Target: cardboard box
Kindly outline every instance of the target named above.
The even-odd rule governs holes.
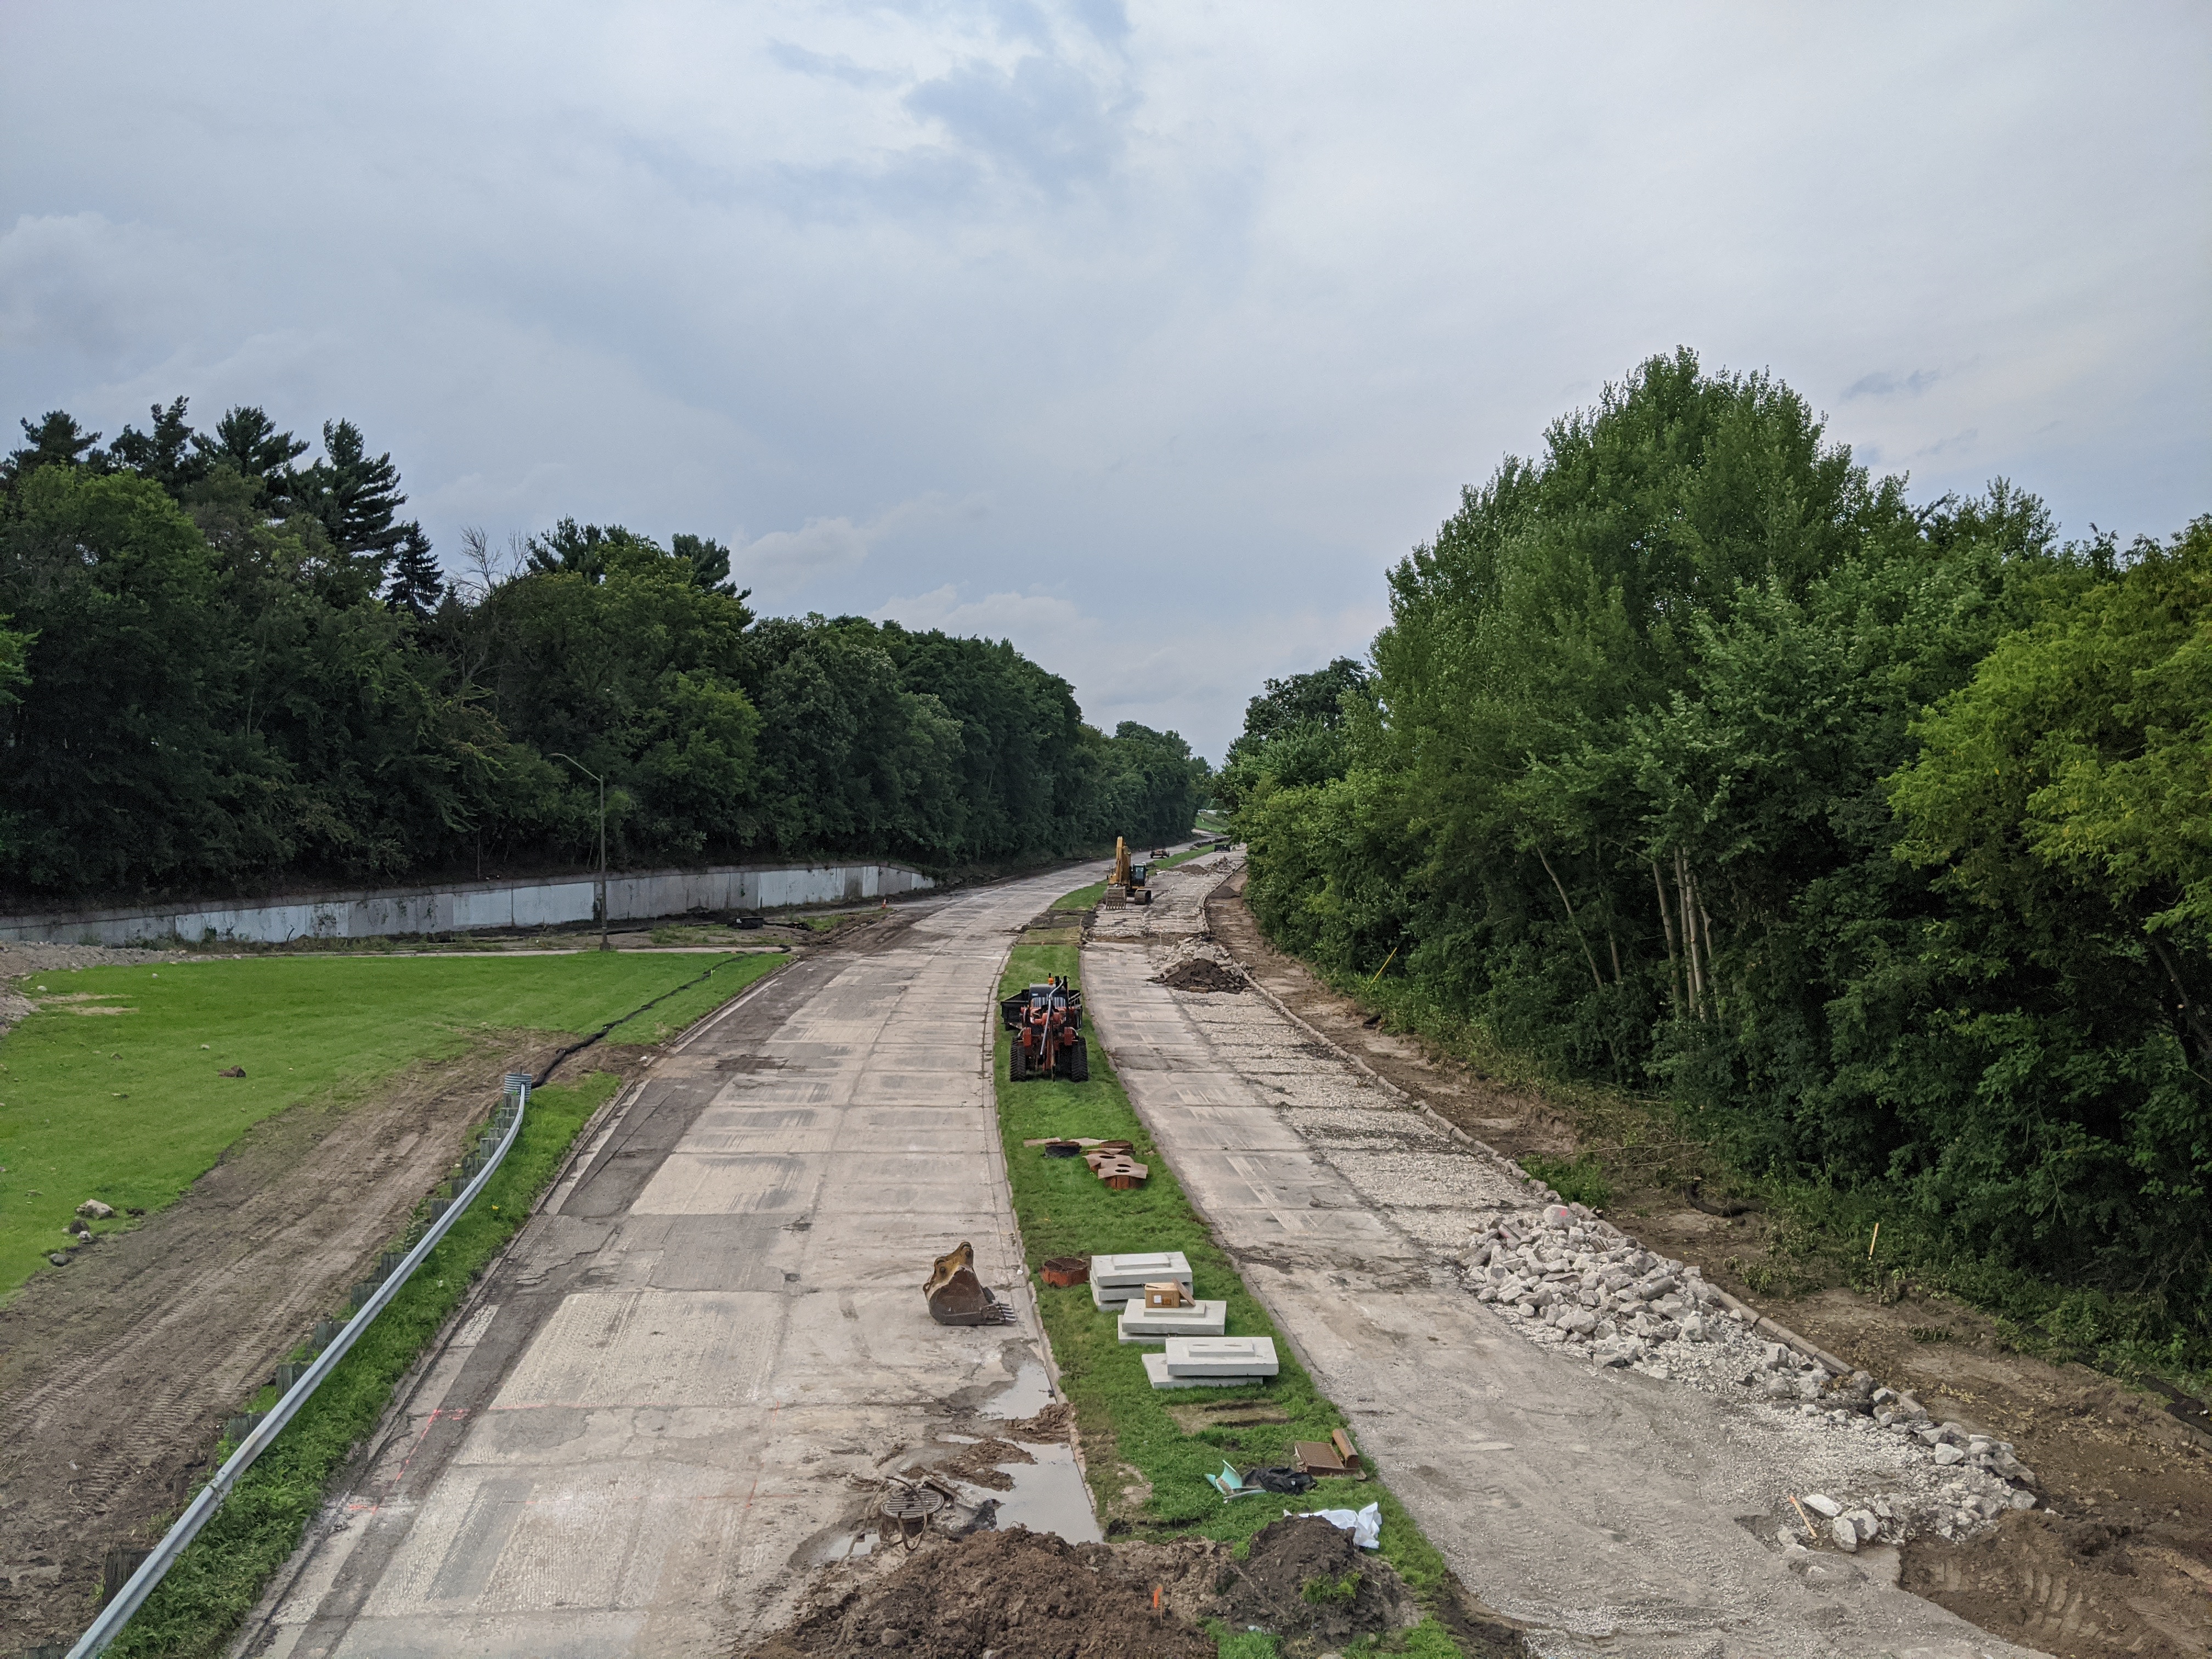
[[[1147,1283],[1144,1287],[1144,1306],[1148,1309],[1172,1309],[1184,1306],[1187,1299],[1182,1283],[1174,1279],[1159,1283]]]

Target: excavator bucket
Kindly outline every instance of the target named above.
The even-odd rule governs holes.
[[[949,1326],[975,1326],[1012,1322],[1012,1306],[998,1301],[988,1287],[983,1285],[974,1272],[972,1246],[964,1240],[956,1249],[937,1259],[924,1290],[929,1312],[934,1322]]]

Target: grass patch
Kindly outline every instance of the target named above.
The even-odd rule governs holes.
[[[590,951],[567,955],[495,957],[273,957],[53,971],[21,976],[15,984],[40,1006],[0,1042],[0,1297],[14,1291],[62,1243],[75,1206],[89,1197],[152,1213],[176,1200],[249,1127],[264,1117],[313,1099],[353,1099],[407,1065],[449,1058],[495,1035],[522,1030],[586,1034],[703,972],[702,957]],[[785,959],[747,956],[615,1035],[617,1041],[654,1042]],[[216,1075],[235,1066],[244,1078]]]
[[[1286,1502],[1265,1497],[1224,1502],[1204,1479],[1227,1460],[1245,1466],[1287,1462],[1292,1441],[1324,1439],[1346,1419],[1314,1384],[1201,1221],[1129,1103],[1102,1044],[1090,1042],[1090,1081],[1008,1082],[1009,1035],[1000,1028],[994,1049],[1000,1121],[1024,1249],[1064,1390],[1077,1414],[1091,1488],[1109,1536],[1202,1537],[1237,1544],[1279,1516]],[[1093,1307],[1088,1285],[1050,1289],[1038,1274],[1048,1257],[1160,1249],[1182,1250],[1191,1264],[1197,1297],[1225,1300],[1232,1334],[1276,1338],[1281,1374],[1262,1386],[1167,1392],[1152,1389],[1141,1363],[1146,1346],[1119,1343],[1114,1316]],[[1444,1562],[1379,1480],[1323,1480],[1294,1504],[1302,1509],[1382,1507],[1382,1553],[1419,1594],[1428,1598],[1443,1587]],[[1080,1158],[1048,1158],[1024,1140],[1050,1135],[1129,1139],[1152,1172],[1143,1188],[1117,1193],[1099,1183]],[[1016,945],[999,989],[1002,998],[1054,974],[1080,984],[1079,949],[1073,945]],[[1440,1654],[1457,1650],[1439,1625]],[[1262,1407],[1236,1421],[1238,1401]],[[1170,1407],[1184,1407],[1185,1427]]]
[[[151,1595],[108,1652],[123,1659],[194,1659],[219,1653],[259,1596],[269,1577],[295,1551],[331,1478],[382,1417],[396,1386],[467,1293],[470,1286],[525,1221],[584,1123],[618,1085],[617,1077],[601,1072],[575,1085],[535,1091],[515,1145],[480,1195],[274,1443],[240,1480],[227,1501]]]
[[[1611,1201],[1611,1188],[1601,1164],[1594,1158],[1585,1154],[1571,1161],[1527,1154],[1518,1160],[1528,1174],[1557,1191],[1565,1203],[1581,1203],[1595,1209]]]

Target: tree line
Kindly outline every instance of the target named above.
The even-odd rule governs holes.
[[[1687,351],[1648,362],[1596,406],[1555,422],[1537,459],[1510,459],[1389,576],[1391,619],[1364,662],[1267,684],[1218,781],[1251,847],[1250,902],[1274,937],[1341,975],[1390,972],[1395,988],[1559,1068],[1664,1094],[1752,1167],[1856,1194],[1966,1261],[2069,1287],[2037,1313],[2054,1335],[2174,1340],[2203,1358],[2212,1322],[2212,517],[2166,540],[2061,542],[2043,504],[2001,480],[1979,496],[1914,503],[1899,478],[1871,478],[1785,385],[1764,376],[1705,373]]]
[[[405,507],[398,468],[345,420],[324,425],[320,455],[256,407],[231,408],[210,433],[194,431],[181,398],[106,445],[65,412],[49,413],[0,464],[0,899],[12,905],[551,870],[594,857],[605,779],[610,859],[619,866],[865,854],[939,869],[1010,862],[1187,834],[1211,773],[1179,736],[1125,722],[1109,736],[1085,724],[1068,684],[1000,643],[849,617],[758,618],[730,580],[730,551],[708,536],[652,537],[571,520],[501,550],[471,531],[452,580]]]

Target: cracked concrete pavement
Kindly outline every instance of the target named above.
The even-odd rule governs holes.
[[[873,1504],[880,1474],[1035,1413],[1052,1397],[1006,1185],[990,1081],[990,1000],[1013,933],[1059,894],[1093,876],[1078,870],[955,895],[875,925],[883,933],[775,975],[678,1044],[620,1098],[574,1167],[483,1283],[469,1312],[250,1622],[235,1651],[276,1656],[690,1656],[720,1649],[786,1615],[814,1565],[848,1551]],[[1015,1305],[1016,1325],[957,1330],[930,1322],[919,1291],[932,1259],[966,1238],[980,1275]],[[1089,1516],[1074,1464],[1041,1463],[1039,1504]],[[1001,1519],[1023,1519],[1020,1480]]]
[[[1635,1372],[1600,1371],[1525,1341],[1462,1288],[1441,1257],[1504,1210],[1526,1208],[1529,1189],[1370,1079],[1258,994],[1181,994],[1153,981],[1179,939],[1204,927],[1202,902],[1227,867],[1161,872],[1149,913],[1107,913],[1082,956],[1087,1015],[1166,1160],[1324,1390],[1346,1411],[1362,1446],[1471,1591],[1527,1629],[1537,1653],[1738,1659],[1886,1655],[1924,1659],[2026,1655],[1897,1585],[1898,1552],[1863,1547],[1856,1557],[1778,1551],[1772,1518],[1790,1492],[1808,1491],[1808,1460],[1829,1452],[1804,1422],[1772,1407],[1748,1407]]]

